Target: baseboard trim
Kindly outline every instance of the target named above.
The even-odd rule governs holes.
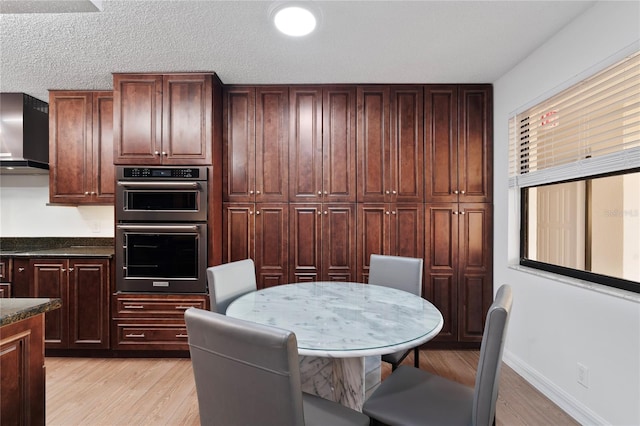
[[[544,395],[548,398],[579,423],[583,425],[606,425],[610,423],[605,420],[565,391],[553,383],[528,364],[505,348],[503,355],[503,361],[517,373]]]

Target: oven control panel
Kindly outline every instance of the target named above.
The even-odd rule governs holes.
[[[117,167],[117,175],[118,179],[147,179],[151,180],[178,179],[206,180],[207,171],[205,167],[183,167],[179,168],[171,167],[141,167],[130,166],[126,167]]]

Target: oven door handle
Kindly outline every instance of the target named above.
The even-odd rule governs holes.
[[[170,189],[195,189],[200,187],[200,182],[156,182],[134,181],[120,181],[116,183],[118,186],[127,188],[154,189],[161,189],[165,188]]]
[[[200,225],[130,225],[118,224],[116,229],[135,231],[151,231],[155,230],[164,231],[197,231]]]

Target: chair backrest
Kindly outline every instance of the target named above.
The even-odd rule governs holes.
[[[423,259],[417,258],[371,254],[370,259],[370,266],[368,282],[370,284],[384,286],[406,291],[421,296],[422,292]]]
[[[304,419],[296,337],[293,332],[242,320],[195,308],[189,308],[185,313],[186,326],[199,406],[201,425],[304,425]]]
[[[210,310],[224,315],[229,304],[239,297],[257,289],[254,263],[252,259],[245,259],[207,268],[207,275],[210,299]]]
[[[495,416],[495,410],[498,393],[500,375],[505,337],[512,304],[512,293],[510,285],[502,285],[498,290],[494,301],[488,311],[484,329],[476,378],[473,406],[473,425],[489,425],[493,423]]]

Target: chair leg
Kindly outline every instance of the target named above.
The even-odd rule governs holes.
[[[420,350],[417,346],[415,349],[414,347],[414,367],[416,368],[420,368],[419,357]]]

